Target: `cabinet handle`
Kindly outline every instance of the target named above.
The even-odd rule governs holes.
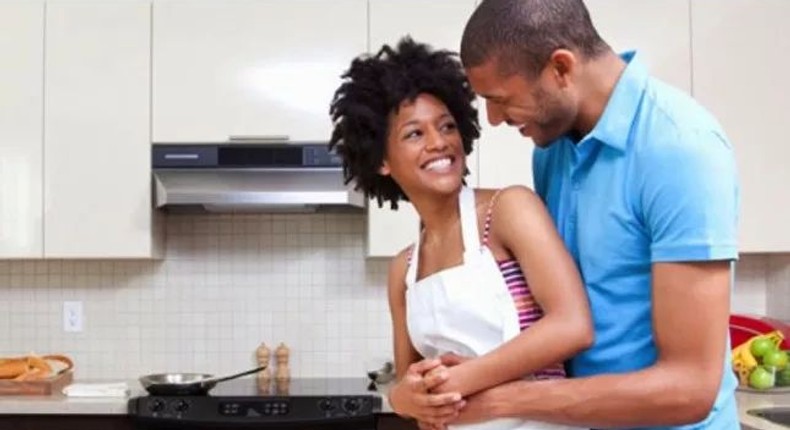
[[[231,142],[263,143],[286,142],[290,140],[290,137],[287,135],[232,135],[227,139]]]
[[[164,155],[164,159],[167,160],[195,160],[199,159],[199,154],[189,153],[170,153]]]

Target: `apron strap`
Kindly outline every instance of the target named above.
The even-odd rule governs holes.
[[[459,197],[459,207],[461,222],[463,246],[464,250],[463,259],[464,262],[472,261],[478,257],[481,245],[479,235],[474,190],[467,187],[462,187]],[[421,234],[413,245],[407,269],[406,278],[406,282],[407,288],[415,284],[417,280],[417,272],[419,261],[419,253],[421,241]]]
[[[481,245],[479,235],[474,190],[468,187],[463,187],[461,191],[459,200],[462,234],[464,250],[464,262],[468,262],[473,260],[478,256]]]
[[[417,277],[417,269],[419,262],[419,248],[421,240],[419,236],[418,238],[412,246],[409,257],[407,261],[407,270],[405,279],[406,287],[407,289],[416,283]]]

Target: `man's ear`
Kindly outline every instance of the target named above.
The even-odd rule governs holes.
[[[383,176],[389,176],[391,172],[391,170],[386,160],[384,160],[379,168],[378,173]]]
[[[564,49],[559,49],[553,52],[549,60],[554,76],[560,87],[567,87],[575,70],[578,61],[575,55],[572,51]]]

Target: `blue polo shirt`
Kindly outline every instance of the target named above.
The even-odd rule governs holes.
[[[733,150],[719,124],[709,113],[686,94],[650,77],[634,51],[621,56],[628,64],[618,82],[601,118],[592,131],[576,143],[569,137],[562,137],[545,149],[536,148],[533,157],[534,187],[546,204],[566,245],[580,268],[591,304],[596,336],[594,345],[568,363],[573,376],[636,371],[653,365],[657,358],[651,311],[651,263],[737,259],[737,225],[739,195]],[[720,390],[711,415],[700,424],[671,429],[739,429],[734,394],[737,381],[730,367],[729,341]]]

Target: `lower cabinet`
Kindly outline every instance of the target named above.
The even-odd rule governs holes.
[[[376,430],[417,430],[418,427],[415,421],[403,418],[393,413],[389,413],[387,414],[380,414],[377,418]]]

